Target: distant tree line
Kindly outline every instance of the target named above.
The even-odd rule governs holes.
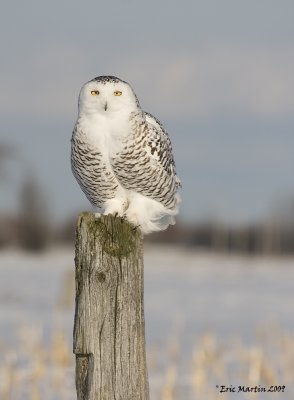
[[[19,196],[19,209],[17,213],[10,215],[0,215],[0,248],[13,245],[32,251],[41,251],[46,249],[53,239],[51,227],[49,220],[49,216],[45,198],[36,181],[31,177],[30,177],[24,181]]]
[[[18,150],[11,145],[4,143],[0,143],[0,179],[1,191],[8,189],[8,186],[14,184],[15,177],[11,170],[11,165],[15,166],[19,176],[20,184],[16,191],[15,196],[18,203],[18,211],[13,214],[0,214],[0,248],[11,245],[23,247],[28,250],[37,251],[44,250],[49,244],[52,238],[47,205],[46,198],[28,161],[24,159]]]
[[[213,220],[208,220],[192,224],[188,224],[178,221],[176,225],[169,227],[166,231],[156,233],[146,236],[145,241],[152,243],[176,244],[210,251],[235,253],[234,252],[252,255],[259,254],[270,254],[281,255],[294,254],[294,198],[290,198],[278,206],[272,215],[267,218],[262,222],[246,224],[237,226],[218,222]],[[52,245],[73,245],[74,241],[76,220],[77,216],[73,216],[62,222],[60,226],[54,226],[51,222],[46,198],[36,178],[30,169],[26,167],[19,193],[19,212],[12,215],[0,215],[0,247],[13,246],[18,246],[31,251],[41,251]],[[0,144],[0,172],[6,171],[3,167],[4,162],[8,156],[17,158],[17,154],[11,147]],[[7,173],[1,174],[0,181],[7,178]]]
[[[272,254],[279,255],[294,254],[294,226],[285,226],[279,223],[270,222],[262,223],[253,223],[248,225],[240,226],[228,225],[216,223],[209,221],[187,226],[188,225],[179,224],[169,228],[166,232],[160,233],[155,233],[146,238],[148,241],[156,243],[160,242],[177,244],[177,243],[200,249],[219,252],[234,253],[240,253],[252,255],[263,254]]]
[[[151,243],[180,245],[206,251],[228,253],[239,253],[251,255],[260,255],[264,254],[281,255],[294,254],[294,224],[284,224],[279,221],[272,221],[239,226],[227,225],[209,221],[189,225],[179,222],[174,226],[169,227],[166,231],[156,233],[146,236],[145,241]],[[74,245],[76,216],[70,218],[59,226],[52,226],[46,213],[38,211],[37,203],[32,208],[32,193],[24,193],[25,199],[22,210],[18,216],[0,216],[0,248],[10,245],[19,246],[30,251],[41,251],[52,245]]]

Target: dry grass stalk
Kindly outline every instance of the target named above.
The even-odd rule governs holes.
[[[191,364],[190,385],[188,389],[189,382],[183,383],[180,339],[173,334],[169,340],[165,351],[156,346],[147,351],[151,354],[151,371],[159,377],[162,372],[161,359],[168,360],[161,387],[155,398],[162,400],[178,400],[179,398],[187,400],[213,400],[221,398],[216,388],[216,384],[229,386],[234,381],[246,386],[264,386],[282,384],[286,385],[289,396],[294,393],[293,381],[294,371],[294,336],[282,330],[269,330],[263,332],[263,339],[257,338],[254,346],[248,346],[239,341],[229,340],[226,346],[221,346],[215,334],[207,333],[198,339],[193,348]],[[0,360],[0,400],[52,400],[57,398],[61,400],[71,400],[75,398],[73,357],[69,341],[62,330],[57,327],[53,330],[51,343],[45,342],[42,327],[21,327],[13,348],[1,344],[1,350],[2,356]],[[228,393],[221,393],[222,400],[229,399]],[[248,398],[258,399],[258,394],[249,394]],[[191,395],[186,394],[190,391]]]

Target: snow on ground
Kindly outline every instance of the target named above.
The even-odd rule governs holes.
[[[293,259],[261,258],[251,258],[201,253],[193,249],[147,245],[145,249],[145,309],[147,348],[158,353],[160,349],[172,346],[173,340],[180,349],[181,359],[178,372],[183,382],[188,381],[192,350],[199,338],[207,332],[211,332],[224,341],[237,336],[246,343],[255,343],[256,327],[269,327],[278,326],[290,332],[294,332],[294,304],[293,300],[294,264]],[[53,249],[46,253],[37,255],[10,250],[0,252],[0,338],[2,342],[13,344],[20,326],[30,326],[39,325],[43,327],[45,340],[49,340],[52,331],[57,324],[64,331],[70,344],[72,339],[73,313],[73,291],[69,289],[74,270],[73,249]],[[167,356],[158,355],[158,371],[164,371],[170,363]],[[160,374],[151,372],[151,391],[162,383],[157,381]],[[66,300],[69,296],[69,307],[64,307]],[[274,399],[280,399],[276,393]]]
[[[293,292],[294,264],[294,259],[250,258],[235,256],[200,254],[194,250],[162,248],[147,248],[145,259],[145,278],[146,292],[145,297],[147,318],[150,318],[150,325],[155,322],[168,325],[174,320],[180,319],[185,325],[185,330],[192,335],[210,329],[225,335],[239,333],[249,339],[255,326],[276,322],[289,328],[294,328],[294,321],[291,317],[294,312]],[[153,331],[147,331],[153,340],[158,335]]]

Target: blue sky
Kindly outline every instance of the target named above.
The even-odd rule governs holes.
[[[294,123],[294,23],[294,1],[249,0],[245,2],[236,0],[176,1],[145,2],[130,0],[102,2],[51,1],[47,2],[29,0],[23,3],[9,2],[3,5],[0,20],[1,66],[0,85],[0,113],[2,125],[0,141],[13,144],[36,175],[47,194],[54,216],[63,216],[89,208],[88,202],[72,177],[69,164],[70,138],[77,111],[77,95],[82,84],[95,76],[107,74],[116,75],[130,82],[139,97],[142,107],[156,116],[163,122],[172,138],[178,172],[183,182],[181,218],[199,220],[211,215],[219,219],[240,222],[263,217],[280,198],[294,195],[293,171]],[[11,185],[1,181],[1,209],[5,211],[16,206],[20,175],[11,165]]]

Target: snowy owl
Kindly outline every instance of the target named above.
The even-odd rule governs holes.
[[[180,181],[176,174],[171,142],[167,133],[160,122],[149,113],[142,111],[138,100],[131,86],[126,82],[114,76],[99,76],[86,83],[81,89],[79,96],[78,109],[78,117],[72,135],[71,159],[72,171],[80,186],[92,205],[102,209],[105,214],[112,214],[123,217],[136,226],[139,226],[143,234],[166,229],[171,224],[175,224],[174,217],[178,212],[180,197],[177,191],[180,185]]]

